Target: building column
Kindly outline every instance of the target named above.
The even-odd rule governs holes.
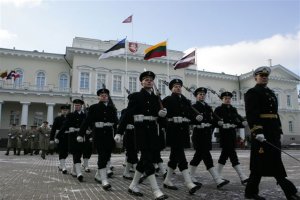
[[[20,102],[22,105],[22,110],[21,121],[21,125],[28,125],[28,110],[30,103],[31,102]]]
[[[1,128],[2,114],[2,107],[3,101],[0,101],[0,128]]]
[[[53,125],[53,115],[54,107],[55,103],[46,103],[48,109],[47,110],[47,120],[49,124],[49,125]]]

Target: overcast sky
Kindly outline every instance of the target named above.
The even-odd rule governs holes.
[[[300,0],[217,0],[169,1],[165,0],[155,1],[133,1],[67,0],[63,1],[53,0],[0,0],[0,48],[14,48],[24,50],[36,50],[64,54],[67,46],[71,46],[74,37],[83,37],[104,40],[120,40],[126,36],[130,40],[152,45],[168,39],[168,49],[183,51],[192,48],[197,48],[198,68],[202,70],[232,74],[246,73],[257,67],[268,65],[268,59],[272,59],[272,65],[280,64],[300,76]],[[122,24],[121,22],[133,13],[133,24]]]

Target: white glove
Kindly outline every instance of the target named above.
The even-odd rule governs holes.
[[[86,134],[88,135],[92,133],[91,132],[90,130],[86,130]]]
[[[228,129],[230,125],[231,124],[226,123],[222,125],[223,130],[224,129]]]
[[[158,115],[161,117],[166,117],[167,113],[167,112],[166,108],[163,109],[158,112]]]
[[[221,126],[223,126],[224,122],[222,121],[218,121],[218,125]]]
[[[23,140],[26,142],[29,140],[25,139]]]
[[[54,142],[57,144],[59,143],[59,139],[55,138]]]
[[[81,136],[77,136],[77,138],[76,138],[79,143],[82,143],[83,141],[83,137]]]
[[[242,124],[244,127],[248,126],[248,122],[247,121],[243,121]]]
[[[89,138],[89,141],[92,142],[93,140],[93,138]]]
[[[197,115],[196,118],[197,121],[199,122],[203,120],[203,116],[201,115]]]
[[[116,143],[120,143],[121,141],[121,135],[120,134],[116,134],[114,138],[114,139]]]
[[[50,145],[54,144],[54,141],[53,140],[50,140],[49,144],[52,144]]]
[[[266,140],[263,134],[257,134],[255,138],[257,140],[261,142],[267,141]]]

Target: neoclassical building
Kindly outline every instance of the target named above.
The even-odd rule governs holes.
[[[134,92],[140,90],[139,74],[145,70],[151,70],[157,74],[155,82],[163,97],[170,94],[169,88],[163,82],[176,78],[180,78],[186,87],[191,88],[202,86],[218,93],[225,91],[233,92],[233,105],[238,108],[239,113],[243,116],[245,115],[243,94],[250,88],[254,86],[253,71],[239,76],[196,70],[195,65],[185,69],[173,70],[172,64],[183,56],[183,52],[168,49],[168,57],[152,59],[146,62],[143,58],[145,49],[151,45],[138,43],[138,52],[132,53],[127,50],[125,55],[121,55],[99,60],[99,56],[117,42],[75,37],[71,48],[67,46],[65,54],[58,54],[42,52],[0,48],[0,72],[14,70],[21,75],[15,80],[0,79],[0,137],[4,137],[11,124],[40,125],[42,121],[47,120],[49,124],[53,124],[53,118],[58,115],[62,104],[71,103],[73,99],[78,98],[83,99],[87,106],[98,102],[96,91],[104,86],[110,90],[112,98],[119,112],[127,106],[127,90]],[[300,142],[300,112],[297,91],[297,86],[300,82],[300,77],[281,65],[272,66],[269,87],[275,91],[279,101],[279,107],[284,133],[284,144]],[[207,97],[207,102],[214,108],[222,103],[213,92],[209,91]],[[193,101],[195,100],[192,94],[185,90],[183,94]],[[242,128],[239,133],[242,137],[246,137]]]

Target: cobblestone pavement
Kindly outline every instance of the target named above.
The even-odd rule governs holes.
[[[97,156],[93,155],[90,161],[91,173],[83,173],[84,177],[84,182],[80,183],[69,174],[65,175],[58,171],[58,155],[47,156],[46,160],[42,160],[40,156],[12,156],[5,156],[3,150],[0,154],[0,200],[33,200],[40,199],[44,200],[48,199],[61,200],[95,200],[93,199],[110,200],[132,200],[130,199],[144,200],[153,199],[152,193],[148,182],[142,183],[140,188],[144,195],[143,197],[135,197],[128,194],[127,189],[131,181],[122,179],[124,154],[113,154],[111,161],[114,167],[114,176],[109,181],[113,187],[112,191],[104,191],[100,185],[94,181],[94,177],[96,169]],[[187,200],[197,199],[214,200],[219,200],[223,199],[234,200],[244,199],[244,186],[242,186],[236,173],[229,162],[225,166],[223,172],[224,178],[230,180],[230,184],[218,190],[210,175],[206,170],[202,161],[197,170],[198,180],[203,183],[202,188],[194,195],[189,195],[183,183],[183,179],[180,172],[177,169],[173,181],[180,189],[175,191],[162,188],[162,176],[157,178],[158,182],[164,193],[168,195],[170,200],[174,199]],[[263,177],[260,187],[260,194],[268,199],[274,199],[278,200],[285,199],[284,195],[280,187],[276,183],[275,179]],[[284,154],[283,159],[290,180],[294,182],[300,191],[300,164],[296,161]],[[249,174],[249,150],[239,150],[238,154],[244,173]],[[290,150],[286,151],[300,160],[300,150]],[[220,154],[219,149],[212,151],[212,153],[215,164]],[[169,151],[163,151],[162,156],[166,164],[169,155]],[[185,152],[189,161],[192,159],[193,153],[192,149]],[[69,155],[67,162],[69,172],[71,165],[71,159]]]

